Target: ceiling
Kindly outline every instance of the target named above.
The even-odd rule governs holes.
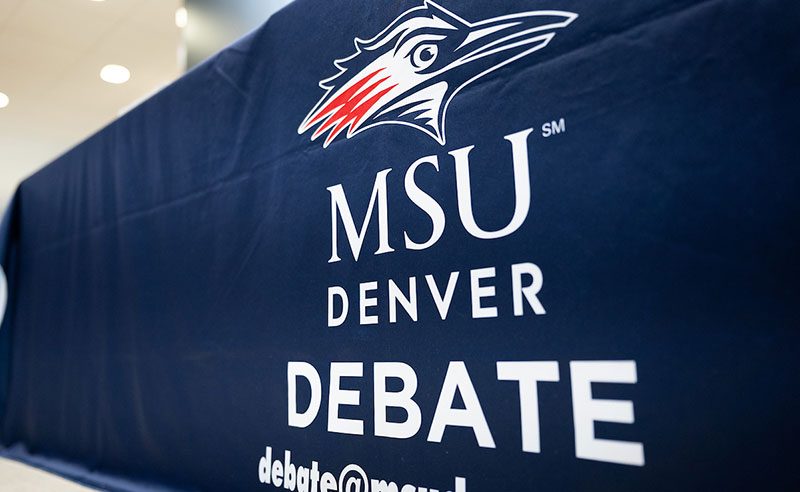
[[[181,30],[175,25],[175,13],[184,0],[0,0],[0,91],[10,96],[10,104],[0,112],[0,210],[13,193],[19,181],[110,122],[120,114],[176,78],[183,72],[184,51]],[[100,80],[99,71],[106,64],[120,64],[130,69],[131,77],[127,83],[117,86]]]

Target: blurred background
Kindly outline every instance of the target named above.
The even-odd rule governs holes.
[[[4,209],[20,181],[179,77],[186,71],[261,24],[291,0],[0,0],[0,210]]]

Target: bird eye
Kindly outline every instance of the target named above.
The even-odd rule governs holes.
[[[421,44],[412,51],[411,58],[411,64],[419,71],[423,70],[431,66],[436,60],[438,53],[438,46],[434,44]]]

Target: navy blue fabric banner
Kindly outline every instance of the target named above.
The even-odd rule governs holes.
[[[295,1],[248,37],[216,56],[22,183],[11,208],[2,257],[10,297],[1,335],[0,438],[2,453],[106,490],[265,490],[365,492],[635,490],[788,490],[796,486],[798,365],[800,115],[800,7],[789,0],[532,1]]]

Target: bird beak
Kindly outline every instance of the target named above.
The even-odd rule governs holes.
[[[455,52],[459,56],[457,64],[469,63],[476,60],[489,57],[488,61],[496,67],[500,64],[504,64],[546,46],[555,35],[557,30],[567,26],[579,16],[575,13],[560,11],[539,11],[508,15],[490,19],[472,24],[468,35]]]

